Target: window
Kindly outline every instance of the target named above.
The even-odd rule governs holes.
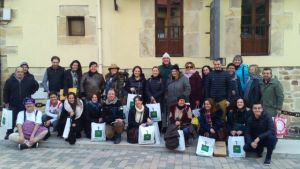
[[[269,53],[269,0],[242,0],[242,8],[241,41],[241,51],[242,55],[268,55]]]
[[[183,56],[183,0],[156,0],[155,6],[156,10],[155,14],[156,22],[155,26],[156,36],[155,41],[156,39],[156,55],[157,57],[161,57],[163,53],[167,52],[172,56]]]
[[[84,17],[75,17],[71,16],[73,17],[67,17],[68,31],[68,35],[71,36],[85,36],[85,24]]]

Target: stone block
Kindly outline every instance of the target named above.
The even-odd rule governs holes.
[[[96,17],[85,17],[85,35],[88,36],[96,36],[96,26],[97,28],[96,23]]]
[[[284,75],[288,75],[290,73],[287,71],[279,71],[279,74]]]
[[[296,70],[291,71],[291,74],[296,75],[300,75],[300,70],[298,69],[294,69]]]
[[[153,18],[154,20],[155,16],[155,0],[142,0],[141,2],[140,0],[141,16],[144,18]]]
[[[241,52],[240,33],[240,26],[241,22],[240,18],[227,18],[225,22],[225,48],[226,56],[232,56],[237,54]]]
[[[5,32],[6,38],[15,37],[21,38],[23,34],[22,27],[10,27],[5,30],[6,34]]]
[[[300,90],[297,91],[299,92],[293,92],[293,97],[296,98],[300,98]]]
[[[272,40],[271,45],[271,51],[272,55],[283,56],[284,54],[284,32],[282,31],[272,31],[271,36],[272,37],[271,42]]]
[[[185,33],[184,36],[184,56],[193,57],[199,57],[199,47],[200,37],[199,33]]]
[[[146,29],[140,32],[140,56],[143,57],[154,57],[155,55],[155,41],[154,36],[155,38],[155,32],[153,28],[153,30],[147,29]]]
[[[293,80],[291,83],[292,85],[297,86],[298,86],[298,81],[297,80]]]
[[[197,12],[185,12],[184,15],[184,32],[187,33],[194,33],[199,32],[199,13]]]
[[[62,16],[85,16],[89,15],[88,5],[61,5],[59,8],[59,15]]]
[[[241,8],[242,2],[241,0],[230,0],[230,8]]]
[[[57,35],[60,36],[67,36],[67,28],[68,30],[67,25],[67,21],[66,17],[57,17]]]
[[[144,29],[154,29],[155,27],[155,19],[153,18],[144,18],[143,21],[143,25]]]
[[[288,29],[292,29],[293,27],[293,14],[291,13],[285,13],[281,15],[272,15],[271,24],[271,28],[274,29],[284,30]]]
[[[16,46],[6,46],[0,50],[2,51],[1,55],[18,55],[18,47]]]
[[[198,11],[202,9],[203,7],[203,0],[185,0],[184,3],[184,11]]]
[[[277,3],[279,2],[274,2],[274,0],[272,1],[271,2],[270,8],[271,12],[272,15],[277,14],[283,14],[284,12],[284,6],[282,2]]]
[[[296,111],[300,111],[300,103],[299,105],[300,101],[300,98],[298,98],[294,100],[295,106],[296,107],[294,107]]]
[[[281,83],[283,87],[284,91],[290,91],[291,90],[291,86],[289,81],[281,81]]]

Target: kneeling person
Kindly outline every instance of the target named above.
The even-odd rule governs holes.
[[[114,143],[118,145],[121,141],[121,135],[124,129],[123,111],[121,110],[122,105],[120,101],[116,96],[116,93],[114,89],[109,89],[107,94],[107,98],[103,104],[103,112],[104,122],[106,122],[106,137],[109,139],[114,139]]]
[[[247,152],[252,151],[256,152],[259,157],[261,157],[265,146],[266,148],[267,146],[267,152],[264,164],[268,165],[271,163],[271,159],[272,153],[275,148],[277,141],[277,139],[274,133],[275,133],[275,127],[271,117],[266,114],[263,110],[261,103],[254,103],[252,107],[253,112],[248,119],[246,124],[245,137],[245,142],[244,150]]]
[[[38,141],[44,138],[48,132],[47,128],[41,126],[42,122],[42,112],[39,112],[41,111],[35,109],[35,100],[30,97],[26,97],[24,100],[25,108],[25,110],[18,113],[16,124],[18,129],[18,133],[13,133],[9,135],[9,140],[14,141],[12,142],[18,143],[18,146],[20,150],[30,148],[30,147],[37,148],[38,146]]]

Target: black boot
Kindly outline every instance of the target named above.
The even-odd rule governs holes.
[[[71,129],[69,133],[69,135],[67,141],[68,141],[70,145],[74,145],[76,142],[76,134],[75,127],[71,127]]]

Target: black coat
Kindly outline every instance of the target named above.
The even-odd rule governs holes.
[[[125,86],[125,90],[129,93],[133,93],[130,90],[130,88],[134,87],[136,91],[136,92],[132,94],[138,94],[143,96],[144,97],[145,97],[146,81],[145,77],[144,76],[143,74],[139,80],[136,80],[134,76],[132,76],[129,78],[128,79]]]
[[[260,84],[260,80],[258,78],[254,78],[249,90],[249,92],[247,98],[245,97],[246,102],[247,106],[247,107],[252,108],[252,106],[255,102],[256,103],[260,102],[262,94],[261,93]]]
[[[163,100],[164,92],[165,88],[163,80],[161,76],[160,75],[157,77],[153,77],[153,76],[147,80],[146,89],[147,98],[147,102],[150,103],[151,101],[150,97],[153,96],[155,99],[157,103],[161,103]]]
[[[251,112],[251,114],[247,121],[246,125],[245,134],[245,140],[246,144],[249,144],[258,137],[262,140],[266,138],[270,135],[274,135],[275,137],[275,128],[274,123],[272,119],[268,114],[263,112],[260,118],[258,119],[256,119],[253,112]]]
[[[44,88],[48,80],[48,90],[51,91],[59,92],[60,90],[64,88],[64,73],[65,69],[64,68],[59,66],[57,69],[53,69],[52,67],[47,67],[45,75],[46,73],[47,78],[43,80]]]
[[[77,88],[77,93],[80,93],[79,88],[80,90],[80,85],[82,74],[78,74],[77,72],[78,83],[77,81],[78,85],[77,86],[73,86],[73,80],[71,72],[71,69],[69,69],[65,71],[64,74],[64,95],[66,96],[68,92],[68,89],[71,88]]]
[[[227,116],[227,128],[228,132],[235,130],[235,131],[240,130],[244,131],[245,129],[245,127],[248,117],[249,119],[250,113],[249,111],[245,109],[241,110],[234,109],[229,112]]]
[[[137,123],[135,120],[136,111],[135,107],[130,108],[129,114],[128,117],[128,129],[135,128],[137,128],[137,130],[142,123],[146,123],[148,118],[149,118],[149,108],[145,106],[144,107],[144,113],[143,118],[141,123]]]
[[[230,81],[230,91],[228,100],[230,103],[230,107],[233,108],[235,103],[236,99],[243,97],[243,93],[241,85],[240,80],[239,78],[232,78]]]
[[[85,105],[84,109],[85,121],[87,123],[93,123],[91,122],[97,123],[99,122],[99,118],[103,118],[102,109],[102,107],[100,103],[95,103],[97,104],[90,102],[92,101],[88,101]]]
[[[104,122],[108,123],[106,124],[111,124],[113,122],[117,119],[120,118],[118,119],[122,119],[124,118],[123,115],[122,105],[120,101],[118,99],[117,102],[113,104],[108,104],[104,102],[102,106],[103,113]]]
[[[4,87],[3,92],[4,103],[9,103],[10,105],[10,107],[23,107],[23,102],[24,98],[30,96],[36,92],[39,88],[39,85],[37,81],[29,77],[25,76],[24,77],[21,81],[18,81],[15,76],[11,76],[5,83]]]

